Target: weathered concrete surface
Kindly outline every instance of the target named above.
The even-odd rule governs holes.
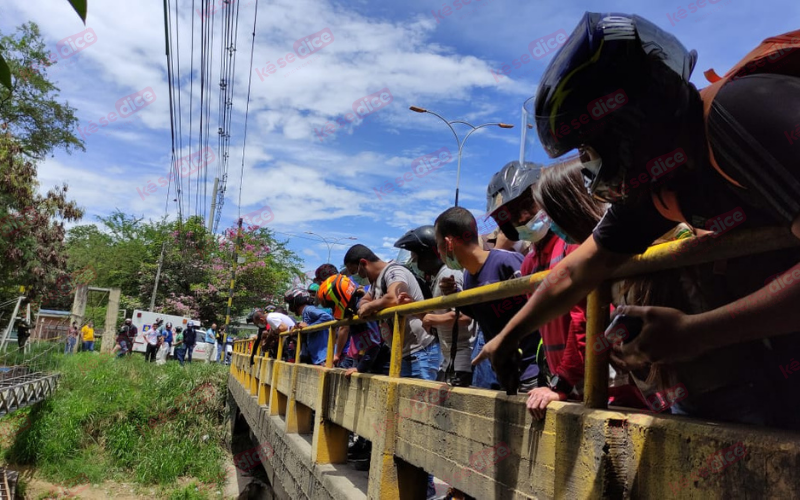
[[[510,397],[494,391],[448,387],[432,382],[356,374],[348,381],[341,370],[328,371],[326,389],[313,403],[313,408],[325,408],[315,418],[350,429],[385,447],[404,462],[421,468],[479,499],[538,498],[693,498],[701,499],[754,498],[795,498],[800,490],[800,435],[761,428],[707,423],[686,418],[607,410],[592,410],[576,403],[551,403],[544,422],[534,422],[524,407],[525,395]],[[233,375],[228,385],[257,434],[276,446],[276,455],[270,461],[277,489],[283,487],[289,497],[340,498],[365,497],[366,481],[347,466],[312,466],[310,436],[286,435],[281,417],[268,417]],[[399,477],[386,479],[386,463],[373,464],[369,498],[390,498],[378,488],[403,480]],[[312,386],[320,387],[320,368],[300,366],[295,393],[305,399]],[[348,476],[341,491],[331,474]],[[234,369],[240,380],[245,377],[243,369]],[[280,370],[283,378],[290,379],[290,370]]]
[[[336,499],[345,500],[366,498],[367,473],[355,471],[347,465],[316,465],[311,462],[311,452],[310,435],[286,434],[284,421],[281,417],[269,416],[264,406],[259,406],[255,397],[251,396],[248,391],[231,376],[229,386],[232,396],[260,443],[269,443],[274,451],[272,456],[262,461],[277,498],[284,499]]]

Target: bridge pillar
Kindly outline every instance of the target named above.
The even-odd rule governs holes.
[[[104,340],[101,344],[100,349],[101,353],[110,353],[116,343],[116,327],[118,316],[121,291],[119,288],[111,288],[109,292],[104,330]]]
[[[71,312],[70,327],[73,322],[78,324],[78,328],[81,328],[83,322],[88,296],[88,285],[84,284],[79,284],[76,289]],[[73,347],[73,353],[75,350],[77,345],[81,343],[80,332],[79,334],[79,338]]]
[[[325,464],[346,463],[348,446],[349,431],[345,428],[333,423],[326,418],[328,412],[330,387],[332,380],[332,373],[329,369],[320,372],[318,389],[315,401],[316,414],[313,424],[312,455],[312,462],[319,464]]]
[[[405,331],[405,318],[395,313],[391,353],[390,379],[386,393],[386,403],[378,421],[385,422],[380,432],[376,432],[372,445],[371,463],[368,487],[368,498],[411,500],[422,500],[426,499],[427,475],[423,469],[409,464],[395,456],[397,419],[399,407],[398,382],[401,369],[403,343]]]
[[[294,363],[291,367],[291,383],[286,410],[286,433],[291,434],[307,434],[312,432],[313,426],[311,417],[312,409],[296,401],[296,391],[299,365]]]

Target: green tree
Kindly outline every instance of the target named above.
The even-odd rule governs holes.
[[[78,121],[74,109],[66,102],[62,104],[59,99],[59,90],[47,77],[47,68],[57,63],[50,58],[37,25],[33,23],[27,23],[20,26],[12,36],[6,36],[0,33],[0,46],[3,50],[6,64],[14,79],[10,89],[0,86],[0,128],[7,130],[21,143],[24,154],[39,159],[44,157],[55,149],[63,149],[69,153],[77,149],[85,152],[84,143],[74,134]]]
[[[36,177],[36,166],[23,157],[21,145],[7,133],[0,136],[0,256],[0,281],[3,285],[3,296],[15,296],[17,286],[27,286],[26,295],[33,299],[43,296],[48,289],[52,289],[59,278],[63,279],[67,269],[67,259],[64,242],[64,221],[78,221],[83,215],[83,211],[72,201],[67,201],[67,185],[53,187],[43,197],[38,191],[39,183]]]

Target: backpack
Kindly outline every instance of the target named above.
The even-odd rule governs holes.
[[[788,75],[800,77],[800,30],[791,32],[766,39],[746,56],[722,77],[718,76],[713,69],[705,70],[704,75],[711,84],[700,91],[700,95],[703,102],[703,114],[705,122],[707,142],[710,163],[719,174],[729,183],[741,189],[747,189],[726,173],[716,161],[709,139],[708,120],[714,100],[720,89],[727,83],[749,75],[767,73]],[[680,208],[675,191],[663,188],[653,191],[651,195],[655,206],[661,215],[667,219],[677,222],[687,222]]]
[[[417,276],[417,275],[410,271],[409,272],[416,280],[421,290],[425,300],[433,298],[432,293],[430,286],[422,279]],[[381,283],[381,289],[384,294],[387,292],[386,276],[388,269],[383,273],[383,277]],[[407,268],[398,263],[391,263],[387,265],[387,267],[396,266],[408,270]]]

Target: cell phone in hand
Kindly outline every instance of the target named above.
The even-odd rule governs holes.
[[[610,340],[620,340],[624,343],[632,342],[641,332],[643,327],[643,322],[642,318],[634,316],[628,316],[624,314],[619,314],[614,318],[609,326],[604,333],[605,337]]]

